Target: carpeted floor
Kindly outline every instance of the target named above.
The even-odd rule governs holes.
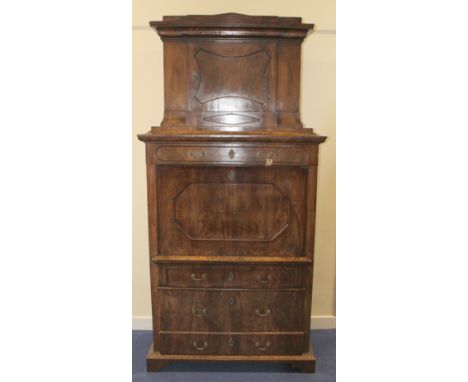
[[[235,364],[223,363],[174,363],[156,373],[146,373],[145,358],[152,341],[152,331],[133,331],[133,382],[148,382],[152,381],[165,382],[239,382],[269,382],[286,381],[297,382],[301,381],[322,382],[332,382],[336,381],[335,372],[335,352],[336,330],[313,330],[311,334],[314,349],[317,359],[316,374],[293,372],[287,365],[279,364],[262,364],[240,363]]]

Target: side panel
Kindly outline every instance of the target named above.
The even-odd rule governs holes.
[[[186,127],[187,94],[187,84],[188,80],[187,61],[187,43],[183,40],[166,40],[164,44],[164,95],[165,109],[164,118],[161,124],[162,127]]]
[[[150,271],[151,287],[151,297],[153,326],[153,348],[156,352],[159,347],[159,338],[158,331],[160,312],[159,298],[157,289],[159,282],[159,267],[150,260],[157,254],[158,241],[157,218],[157,190],[156,179],[157,181],[156,170],[157,166],[152,164],[147,164],[147,189],[148,211],[149,248]],[[146,145],[146,152],[150,151],[152,145]]]
[[[288,41],[284,40],[278,42],[278,73],[277,104],[278,118],[277,123],[278,127],[302,127],[299,111],[300,93],[300,78],[301,72],[300,68],[301,56],[301,44],[299,40],[294,40]]]

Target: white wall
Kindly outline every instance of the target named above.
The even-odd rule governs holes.
[[[217,0],[203,1],[133,0],[133,189],[133,316],[141,318],[140,326],[148,322],[147,318],[151,315],[147,224],[144,144],[136,139],[136,134],[146,132],[153,125],[158,127],[163,115],[163,68],[162,45],[158,35],[148,27],[149,20],[161,20],[163,15],[212,14],[234,12],[256,15],[298,16],[303,18],[303,22],[316,24],[316,31],[307,37],[303,45],[302,80],[301,100],[302,106],[302,120],[305,126],[313,129],[319,134],[328,136],[328,140],[320,146],[320,160],[318,182],[316,234],[316,247],[312,315],[325,318],[326,320],[316,321],[316,325],[330,325],[331,317],[335,315],[335,5],[334,1],[301,1],[297,0],[283,1],[272,0],[250,1],[240,0],[224,4]]]

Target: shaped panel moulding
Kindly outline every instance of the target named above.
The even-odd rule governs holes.
[[[174,221],[178,228],[191,240],[253,241],[266,242],[273,240],[286,230],[290,217],[289,199],[282,194],[280,190],[271,184],[216,183],[191,183],[174,200]]]
[[[221,98],[230,97],[244,98],[262,104],[267,100],[268,86],[266,72],[270,59],[266,51],[262,50],[243,56],[225,56],[219,55],[200,49],[195,54],[195,59],[197,63],[199,72],[199,84],[194,96],[202,104]]]

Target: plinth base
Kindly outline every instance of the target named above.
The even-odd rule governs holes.
[[[227,355],[164,355],[159,352],[153,351],[153,344],[152,344],[146,359],[147,367],[147,372],[156,372],[173,362],[252,362],[275,363],[287,363],[294,369],[304,372],[311,373],[315,372],[316,359],[312,347],[310,347],[310,352],[299,355],[262,355],[257,356]]]

